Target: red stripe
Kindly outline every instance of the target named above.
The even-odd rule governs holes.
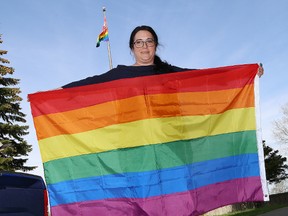
[[[261,187],[261,182],[259,177],[249,177],[251,178],[237,179],[210,185],[191,191],[169,195],[158,196],[145,199],[111,199],[95,201],[89,201],[51,207],[52,215],[64,216],[73,214],[74,215],[94,215],[96,211],[98,215],[117,215],[121,216],[128,215],[164,215],[168,216],[183,215],[200,215],[219,207],[239,202],[259,201],[263,201],[263,193]]]
[[[252,64],[248,65],[240,65],[190,71],[157,75],[123,79],[97,84],[44,92],[35,93],[28,96],[31,103],[32,113],[34,117],[47,114],[62,112],[70,110],[77,109],[93,105],[110,101],[122,99],[139,95],[170,93],[185,92],[201,92],[230,89],[235,88],[241,88],[248,84],[253,83],[257,72],[258,64]]]

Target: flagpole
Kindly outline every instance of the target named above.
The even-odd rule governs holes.
[[[113,67],[112,62],[111,50],[110,45],[110,41],[108,38],[107,45],[108,55],[109,63],[110,71]],[[106,9],[104,6],[103,9],[104,20],[106,20]],[[108,29],[107,20],[106,22],[107,27]]]

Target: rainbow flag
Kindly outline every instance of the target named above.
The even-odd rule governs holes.
[[[98,36],[97,40],[96,47],[99,47],[100,46],[100,42],[103,41],[109,41],[108,30],[107,24],[106,22],[106,18],[104,18],[104,22],[103,26],[102,31]]]
[[[259,131],[258,110],[258,64],[247,64],[232,66],[179,72],[148,76],[128,78],[110,81],[102,83],[37,93],[29,95],[34,123],[40,148],[49,195],[52,215],[166,215],[198,215],[225,205],[241,202],[268,200],[261,135]]]

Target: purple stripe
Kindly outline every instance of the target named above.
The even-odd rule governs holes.
[[[122,215],[164,215],[168,216],[183,215],[199,215],[219,207],[239,202],[256,201],[263,201],[263,194],[261,184],[260,177],[252,177],[248,178],[244,178],[227,181],[202,187],[195,190],[167,195],[152,197],[145,199],[110,199],[77,203],[55,206],[51,208],[52,216],[81,215],[103,215],[107,216]]]

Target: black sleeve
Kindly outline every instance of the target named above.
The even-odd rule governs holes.
[[[153,66],[122,66],[117,66],[117,67],[103,74],[90,77],[64,85],[62,88],[66,88],[77,87],[86,85],[102,83],[119,79],[136,77],[154,75],[160,74],[164,72],[162,71],[156,71]],[[191,70],[191,69],[176,67],[177,66],[168,65],[165,72],[164,73],[170,73],[184,71]]]
[[[77,81],[72,82],[63,86],[62,87],[62,88],[66,88],[77,87],[87,85],[100,83],[110,81],[116,78],[114,76],[118,74],[114,72],[117,69],[113,69],[105,73],[100,75],[96,75],[91,77],[88,77],[84,79]]]

